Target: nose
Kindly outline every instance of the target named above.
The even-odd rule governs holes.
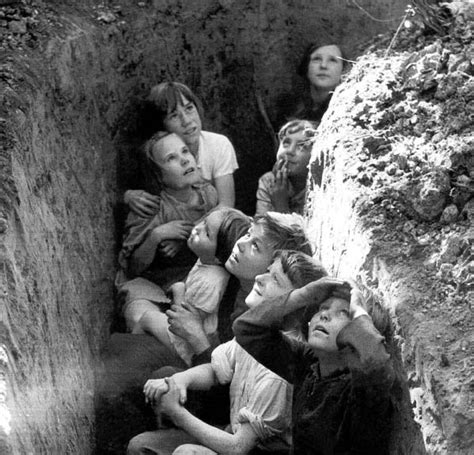
[[[321,321],[328,322],[330,319],[329,315],[327,311],[322,311],[319,315],[319,320]]]
[[[180,114],[181,125],[186,126],[190,123],[191,119],[190,115],[185,112],[187,111],[182,111]]]
[[[320,67],[323,68],[327,68],[327,66],[328,62],[326,58],[322,58],[320,61]]]
[[[182,155],[181,160],[181,162],[182,166],[186,166],[190,161],[188,157],[184,155]]]

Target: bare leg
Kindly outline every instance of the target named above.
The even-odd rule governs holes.
[[[162,313],[156,306],[152,306],[154,307],[145,311],[139,321],[139,325],[143,331],[152,335],[156,338],[163,344],[171,350],[176,350],[172,344],[168,334],[168,318],[165,313]]]
[[[140,320],[144,314],[146,312],[150,310],[155,309],[159,311],[153,303],[148,300],[142,299],[131,301],[125,308],[124,311],[124,315],[128,331],[134,334],[141,334],[145,333],[144,329],[141,327]]]

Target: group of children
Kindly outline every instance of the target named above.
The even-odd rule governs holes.
[[[130,208],[117,277],[117,287],[128,331],[135,333],[149,333],[180,357],[189,368],[165,378],[149,380],[144,387],[145,397],[158,415],[165,414],[175,426],[139,434],[130,441],[127,453],[186,454],[279,454],[386,453],[391,414],[390,392],[395,378],[383,342],[388,319],[371,318],[371,314],[384,314],[379,305],[364,298],[355,285],[326,277],[326,271],[313,257],[302,219],[311,146],[316,124],[306,120],[291,120],[280,129],[276,164],[273,170],[262,176],[258,184],[256,215],[252,218],[233,208],[234,202],[233,172],[237,167],[234,149],[224,136],[202,131],[200,102],[186,86],[175,82],[161,84],[151,90],[150,101],[155,107],[159,131],[143,147],[143,172],[146,191],[128,191],[124,197]],[[206,423],[186,407],[188,390],[208,390],[217,384],[228,384],[230,404],[229,423],[223,428]],[[236,291],[229,297],[228,288],[232,280]]]

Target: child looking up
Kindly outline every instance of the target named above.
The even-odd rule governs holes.
[[[176,305],[180,305],[184,302],[197,309],[202,321],[202,326],[207,336],[213,336],[217,330],[217,314],[219,305],[230,277],[224,266],[233,249],[235,242],[247,232],[250,226],[250,219],[238,210],[224,207],[211,212],[193,228],[187,241],[188,247],[199,257],[184,283],[179,282],[172,285],[173,301]],[[152,334],[166,346],[177,353],[189,367],[194,352],[188,341],[174,334],[170,328],[167,315],[155,306],[144,312],[139,320],[138,324],[143,331]]]
[[[152,453],[246,454],[257,447],[260,453],[286,454],[290,446],[291,401],[292,389],[288,382],[264,367],[242,349],[234,339],[213,350],[211,363],[198,366],[164,379],[150,380],[145,384],[144,391],[147,400],[154,405],[156,411],[166,413],[179,428],[142,433],[131,440],[128,447],[128,454],[144,453],[145,448]],[[252,290],[246,299],[246,304],[252,309],[286,294],[291,290],[327,275],[325,270],[309,256],[297,251],[277,251],[266,273],[257,276]],[[230,423],[225,430],[208,425],[193,415],[183,406],[186,401],[188,389],[205,390],[218,383],[230,385]]]
[[[170,302],[164,293],[171,283],[184,279],[196,260],[196,256],[187,248],[186,241],[195,223],[217,205],[217,193],[210,183],[203,183],[194,157],[182,139],[174,133],[160,132],[153,136],[146,144],[144,149],[148,186],[153,186],[160,195],[161,202],[155,214],[150,217],[142,217],[131,211],[126,222],[126,233],[119,259],[121,270],[117,278],[118,296],[124,300],[124,313],[129,330],[134,331],[141,316],[147,309],[154,308],[154,303]],[[168,240],[173,240],[173,243],[164,244]]]
[[[308,165],[311,155],[312,141],[315,131],[313,124],[306,120],[292,120],[284,125],[279,132],[279,146],[276,156],[277,160],[272,171],[265,173],[259,180],[257,194],[256,215],[262,214],[268,211],[274,211],[286,213],[290,212],[303,213],[306,195],[306,187],[308,171]]]
[[[366,298],[354,286],[350,291],[347,283],[335,279],[323,278],[268,304],[261,305],[247,312],[234,322],[233,326],[237,341],[255,359],[294,385],[293,404],[293,442],[292,453],[300,455],[364,454],[387,454],[391,428],[394,375],[394,371],[383,342],[390,329],[388,314],[379,303],[371,297]],[[305,312],[302,323],[306,342],[286,339],[279,330],[288,314],[304,308]]]

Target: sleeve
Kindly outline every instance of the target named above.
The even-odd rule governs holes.
[[[221,135],[219,143],[219,152],[216,158],[216,165],[215,165],[213,178],[221,177],[226,175],[233,174],[236,169],[238,169],[238,165],[235,151],[233,146],[228,138],[222,135]]]
[[[337,338],[338,347],[347,355],[352,381],[348,410],[351,414],[349,433],[351,442],[351,453],[363,453],[369,448],[381,449],[376,453],[382,453],[391,430],[392,400],[392,390],[395,380],[395,374],[392,363],[383,343],[384,339],[375,328],[369,316],[359,316],[342,329]]]
[[[294,339],[290,339],[281,333],[285,310],[287,295],[268,303],[264,303],[247,311],[235,320],[233,329],[236,340],[249,354],[266,367],[289,382],[294,383],[294,371],[300,357],[304,355],[304,344]]]
[[[210,343],[210,347],[198,354],[195,354],[192,358],[192,366],[195,366],[207,363],[211,363],[211,356],[214,349],[220,345],[220,339],[218,333],[214,333],[208,337]]]
[[[270,191],[272,186],[274,182],[274,176],[272,172],[268,172],[259,179],[257,192],[256,195],[256,215],[260,215],[265,213],[274,210],[273,205],[271,201],[271,195]]]
[[[259,382],[246,406],[239,410],[238,419],[238,423],[249,423],[257,435],[260,440],[266,440],[275,436],[279,436],[288,431],[291,424],[292,387],[287,381],[273,376]]]
[[[220,384],[227,384],[231,382],[234,375],[236,360],[236,343],[232,340],[219,346],[212,352],[211,360],[211,364],[215,374]]]

